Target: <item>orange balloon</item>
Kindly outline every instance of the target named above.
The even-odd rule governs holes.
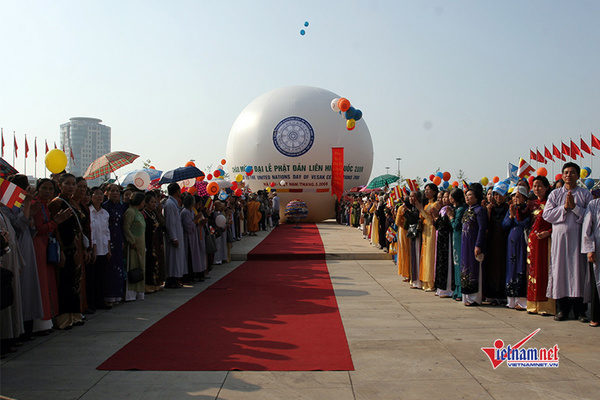
[[[458,187],[459,185],[460,184],[456,181],[452,182],[452,184],[453,187]]]
[[[208,193],[208,194],[212,196],[217,194],[219,191],[219,186],[216,182],[212,182],[208,184],[206,189]]]
[[[547,176],[547,169],[543,167],[541,167],[537,169],[537,175],[544,176],[544,177]]]
[[[185,165],[185,167],[194,166],[195,168],[195,163],[192,161],[188,161]]]
[[[196,181],[200,182],[204,180],[205,178],[204,174],[203,176],[196,177]]]
[[[492,183],[498,183],[500,178],[498,176],[494,176],[492,181],[494,182]]]
[[[349,100],[345,98],[340,98],[340,99],[338,102],[338,108],[343,112],[347,111],[350,108],[351,104]]]
[[[435,176],[432,182],[436,185],[436,186],[441,184],[442,178],[438,177],[440,176]]]
[[[193,187],[188,188],[187,192],[193,195],[196,195],[197,193],[197,188],[195,186],[191,186]]]
[[[224,159],[222,159],[221,162],[222,165],[225,165],[226,164],[226,160]]]
[[[155,170],[155,167],[154,166],[150,166],[149,169],[151,169]]]

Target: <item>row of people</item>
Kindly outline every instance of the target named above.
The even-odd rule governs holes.
[[[600,326],[600,306],[598,299],[600,290],[599,267],[596,261],[595,246],[596,240],[600,240],[599,211],[600,200],[593,200],[591,192],[577,184],[581,167],[574,163],[566,163],[563,167],[563,181],[557,182],[553,189],[545,176],[534,177],[532,189],[526,180],[520,180],[510,195],[500,186],[491,187],[485,192],[480,184],[471,184],[465,191],[455,188],[450,191],[440,190],[435,184],[427,184],[423,191],[412,191],[400,204],[390,207],[387,195],[373,195],[365,200],[358,198],[346,204],[346,221],[360,230],[376,246],[397,255],[398,272],[412,288],[434,293],[441,298],[452,298],[470,307],[483,304],[500,305],[533,314],[552,315],[556,321],[567,320],[573,311],[574,318],[594,326]],[[591,306],[589,318],[587,314],[588,302]]]
[[[12,297],[0,312],[2,345],[2,354],[15,350],[14,345],[38,335],[47,335],[54,329],[70,329],[84,324],[85,314],[91,314],[100,309],[107,309],[126,301],[143,300],[145,295],[167,288],[181,288],[184,284],[209,278],[212,267],[229,261],[231,245],[245,234],[256,234],[263,215],[255,194],[248,198],[231,196],[225,201],[192,195],[181,190],[177,183],[168,185],[168,198],[159,191],[141,192],[131,186],[124,189],[115,183],[91,188],[83,178],[64,173],[54,179],[39,179],[35,188],[31,187],[25,175],[13,175],[7,179],[28,192],[21,208],[0,206],[0,236],[7,244],[0,249],[0,266],[12,276]]]

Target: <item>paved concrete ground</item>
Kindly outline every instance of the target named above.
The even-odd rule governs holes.
[[[51,335],[28,343],[2,361],[0,394],[17,399],[217,399],[221,400],[250,399],[430,399],[597,399],[600,393],[600,330],[575,321],[556,322],[552,319],[498,307],[467,308],[450,299],[439,299],[432,294],[410,289],[398,276],[396,267],[391,261],[380,259],[382,252],[368,245],[358,230],[328,222],[319,224],[326,251],[338,254],[328,256],[328,264],[356,371],[312,372],[247,372],[243,371],[203,372],[101,371],[94,369],[113,353],[168,313],[241,264],[237,261],[215,268],[210,281],[179,290],[168,290],[148,296],[143,302],[128,303],[93,315],[85,326]],[[505,364],[494,370],[480,347],[491,347],[496,339],[501,338],[507,343],[515,343],[538,328],[542,329],[525,347],[560,347],[560,367],[555,369],[508,368]],[[235,243],[234,251],[240,258],[267,235],[262,233]],[[362,254],[361,259],[354,259],[354,254]]]

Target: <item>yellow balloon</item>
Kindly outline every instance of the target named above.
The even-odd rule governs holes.
[[[242,182],[243,178],[243,175],[241,174],[237,174],[236,177],[236,182]]]
[[[52,149],[46,154],[45,159],[45,164],[48,170],[53,173],[56,174],[60,173],[64,171],[67,165],[67,156],[62,150],[58,149]]]
[[[347,130],[353,130],[355,127],[356,121],[354,119],[350,119],[346,121],[347,123]]]
[[[580,174],[580,178],[583,179],[587,177],[588,173],[588,171],[584,169],[581,169]]]
[[[488,182],[489,184],[489,179],[487,177],[483,177],[480,182],[483,186],[487,186]]]

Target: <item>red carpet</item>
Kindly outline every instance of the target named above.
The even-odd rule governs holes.
[[[288,260],[325,259],[325,253],[323,245],[318,229],[315,224],[301,224],[299,228],[290,224],[278,226],[276,233],[268,235],[258,246],[248,253],[247,260]]]
[[[248,261],[146,330],[97,368],[103,370],[166,370],[175,371],[238,370],[263,371],[354,370],[343,326],[325,261],[321,260]],[[301,230],[283,226],[273,231],[253,253],[267,255],[267,248],[274,252],[297,251],[303,255],[324,253],[318,230],[315,225],[302,225]]]

